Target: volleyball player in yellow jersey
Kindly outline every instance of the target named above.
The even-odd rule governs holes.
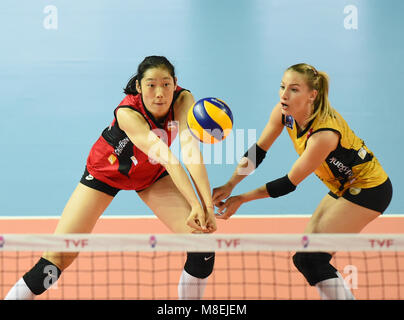
[[[358,233],[369,223],[381,214],[388,206],[392,197],[392,186],[389,178],[377,159],[361,139],[357,137],[337,111],[331,107],[328,97],[328,75],[324,72],[320,72],[308,64],[298,64],[290,67],[284,73],[280,88],[280,102],[274,107],[268,122],[256,144],[251,147],[241,160],[232,176],[226,184],[213,190],[213,202],[220,209],[218,218],[227,219],[245,202],[268,197],[279,197],[295,190],[297,185],[314,172],[331,191],[322,200],[314,212],[305,229],[304,233]],[[234,196],[230,196],[233,189],[240,181],[258,167],[265,157],[267,151],[280,134],[285,126],[299,156],[287,175],[249,192]],[[294,264],[312,286],[316,286],[322,299],[353,299],[353,295],[346,286],[340,274],[330,263],[332,257],[330,253],[322,252],[297,252],[293,258]]]

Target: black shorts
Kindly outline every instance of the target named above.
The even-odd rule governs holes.
[[[120,190],[123,190],[111,186],[93,177],[88,171],[86,167],[85,170],[80,182],[86,186],[105,193],[111,196],[115,197]],[[168,175],[168,171],[164,171],[157,179],[156,181]],[[139,192],[145,190],[143,189],[141,190],[136,190],[136,192]]]
[[[378,186],[371,188],[361,188],[363,189],[352,188],[348,189],[342,196],[344,198],[354,203],[369,209],[382,213],[386,210],[391,201],[392,197],[392,185],[389,177],[385,182]],[[337,200],[340,197],[330,191],[328,194]]]

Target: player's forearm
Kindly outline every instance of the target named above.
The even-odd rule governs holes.
[[[240,196],[244,203],[247,202],[259,199],[268,198],[269,196],[267,189],[265,185],[262,186],[258,188],[242,194]]]
[[[263,149],[256,143],[250,147],[241,159],[237,166],[237,167],[232,176],[229,180],[227,184],[232,187],[232,189],[246,177],[252,173],[261,164],[264,159],[266,155],[266,150]]]
[[[243,157],[238,164],[230,179],[228,180],[227,185],[231,186],[232,189],[255,170],[255,166],[245,157]]]
[[[182,160],[190,175],[192,179],[201,201],[205,207],[213,208],[211,189],[203,157],[200,151],[198,142],[191,135],[189,131],[184,129],[180,139]]]
[[[207,207],[213,208],[213,204],[212,199],[210,183],[209,184],[208,176],[205,165],[204,166],[202,155],[200,155],[200,161],[193,163],[186,163],[185,165],[190,174],[195,186],[204,205]],[[200,154],[199,150],[198,151]]]
[[[167,163],[164,165],[171,178],[178,189],[192,207],[200,205],[199,201],[196,195],[192,185],[185,170],[179,162],[175,163]]]

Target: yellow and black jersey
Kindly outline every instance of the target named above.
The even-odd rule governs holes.
[[[348,189],[353,193],[358,192],[363,188],[371,188],[379,185],[386,181],[388,177],[377,159],[372,152],[368,149],[363,140],[357,137],[339,113],[335,111],[335,117],[329,117],[322,121],[319,121],[318,117],[314,118],[302,132],[298,132],[296,124],[292,116],[282,116],[282,121],[285,126],[297,152],[300,156],[304,152],[308,139],[314,134],[321,131],[328,130],[336,132],[340,137],[339,143],[336,149],[329,154],[326,159],[314,172],[326,186],[336,195],[341,196]]]

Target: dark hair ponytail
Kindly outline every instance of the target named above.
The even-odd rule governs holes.
[[[144,74],[148,69],[157,68],[164,68],[168,71],[175,81],[175,69],[173,65],[169,61],[166,57],[162,56],[148,56],[140,63],[137,70],[137,74],[131,78],[124,89],[124,93],[128,95],[128,94],[135,95],[139,93],[136,88],[136,79],[140,83],[140,82],[144,76]]]
[[[137,74],[130,79],[128,83],[124,89],[124,93],[127,95],[132,94],[130,95],[134,95],[138,94],[138,92],[136,88],[136,86]]]

